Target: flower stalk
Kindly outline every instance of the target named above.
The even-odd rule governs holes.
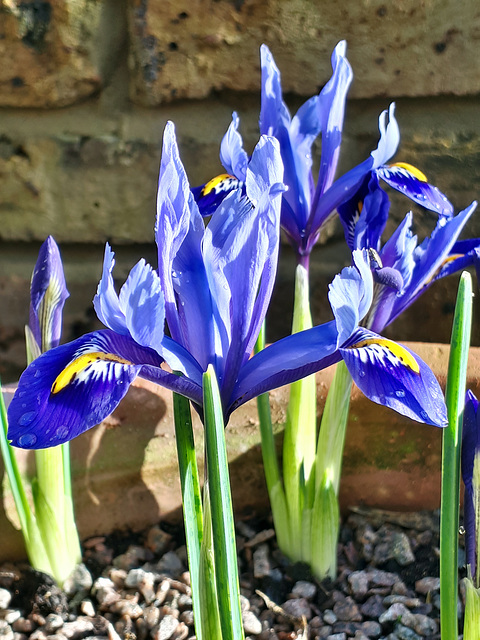
[[[460,280],[453,323],[446,391],[446,402],[448,414],[448,425],[443,431],[442,463],[441,514],[440,539],[440,609],[442,636],[451,640],[458,638],[457,602],[458,598],[458,538],[460,494],[460,461],[467,365],[470,340],[472,309],[472,286],[471,277],[468,272],[463,272]]]

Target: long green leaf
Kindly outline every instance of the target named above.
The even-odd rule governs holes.
[[[233,514],[230,487],[222,407],[216,376],[211,364],[203,375],[204,418],[207,473],[209,485],[217,591],[222,631],[222,640],[243,640],[244,636],[240,604],[237,560]]]
[[[199,578],[200,566],[200,553],[203,536],[203,513],[194,439],[190,404],[189,400],[179,394],[173,393],[173,399],[176,440],[182,494],[183,508],[192,595],[196,636],[198,640],[202,640],[202,601]]]
[[[200,600],[202,615],[202,630],[203,638],[208,639],[213,638],[222,640],[222,634],[216,578],[214,549],[208,480],[206,480],[204,486],[204,498],[203,502],[204,506],[204,525],[203,529],[204,533],[200,550],[200,565],[199,570]]]
[[[311,546],[308,542],[309,535],[305,536],[305,512],[309,512],[313,506],[315,481],[316,421],[316,382],[315,375],[310,375],[290,385],[290,393],[285,428],[283,450],[283,479],[290,524],[290,549],[286,551],[292,560],[311,562],[310,554]],[[300,264],[296,268],[294,310],[292,333],[303,331],[312,327],[309,299],[308,271]]]
[[[461,437],[466,385],[467,362],[470,340],[472,309],[472,285],[470,273],[464,272],[461,277],[457,297],[452,333],[446,390],[446,401],[449,423],[443,432],[441,508],[440,553],[440,577],[441,627],[442,637],[446,640],[456,640],[458,636],[457,605],[458,591],[458,539]]]
[[[284,488],[280,472],[273,431],[269,398],[269,393],[257,396],[257,406],[260,428],[262,457],[265,476],[271,507],[273,520],[278,544],[281,550],[285,553],[290,549],[290,526]],[[255,354],[265,348],[265,322],[263,324],[255,346]]]

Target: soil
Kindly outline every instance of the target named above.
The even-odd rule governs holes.
[[[439,513],[404,514],[360,508],[351,510],[342,523],[338,548],[338,579],[317,582],[306,565],[290,563],[278,550],[271,522],[253,520],[237,523],[237,538],[243,614],[246,638],[264,640],[345,640],[350,639],[431,640],[439,638]],[[3,565],[0,569],[0,640],[75,640],[108,638],[112,640],[182,640],[195,637],[183,529],[160,523],[141,533],[121,532],[85,540],[83,564],[61,590],[48,575],[33,570],[27,565]],[[460,582],[459,611],[463,617],[463,590]],[[460,564],[464,551],[460,546]]]

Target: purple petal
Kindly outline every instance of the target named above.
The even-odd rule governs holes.
[[[66,442],[99,423],[112,412],[126,393],[130,384],[138,374],[143,364],[160,367],[163,360],[152,350],[140,347],[129,338],[107,330],[88,334],[73,342],[48,351],[32,363],[21,376],[18,388],[10,405],[8,414],[9,422],[8,437],[14,446],[25,448],[45,448]]]
[[[353,77],[352,70],[346,58],[346,41],[340,41],[332,53],[332,76],[319,95],[318,107],[321,121],[322,141],[321,159],[317,189],[322,195],[331,185],[335,175],[339,156],[344,118],[345,106],[347,93]]]
[[[41,351],[45,351],[58,345],[61,335],[63,306],[69,295],[66,286],[62,262],[57,244],[50,235],[40,248],[38,258],[32,276],[30,294],[30,315],[29,326]]]
[[[248,156],[243,147],[242,137],[238,132],[239,122],[239,118],[236,112],[232,113],[232,121],[225,135],[222,140],[220,151],[220,159],[226,171],[240,181],[245,181],[248,161]]]
[[[208,217],[212,215],[220,205],[224,198],[233,191],[239,189],[244,193],[244,183],[232,175],[228,174],[220,174],[212,179],[204,185],[197,187],[192,187],[191,191],[198,206],[200,214],[204,217]]]
[[[395,163],[395,164],[379,167],[377,173],[388,185],[402,193],[421,206],[438,214],[447,218],[451,218],[453,214],[453,206],[446,197],[439,189],[428,183],[426,177],[417,169],[405,163]]]
[[[449,255],[451,249],[466,223],[476,208],[476,201],[467,208],[445,223],[445,218],[440,218],[430,238],[426,238],[414,251],[413,258],[415,263],[410,280],[404,290],[403,294],[396,299],[389,322],[391,322],[418,298],[436,278]]]
[[[119,299],[115,289],[112,273],[115,264],[114,253],[107,242],[105,249],[102,277],[97,288],[97,293],[93,301],[94,308],[99,319],[104,325],[119,334],[127,335],[128,333],[124,311],[120,306]]]
[[[354,381],[364,394],[373,401],[388,407],[417,421],[445,428],[448,422],[446,408],[441,389],[432,371],[418,356],[405,347],[360,327],[340,349],[341,354]]]
[[[395,104],[391,103],[388,111],[383,111],[379,119],[380,140],[376,149],[371,154],[374,160],[373,169],[377,169],[385,165],[396,152],[400,141],[400,134],[397,122],[394,115],[395,108]],[[387,121],[387,113],[388,115],[388,124]]]
[[[373,293],[373,282],[370,268],[363,252],[356,250],[352,255],[355,266],[344,268],[340,274],[335,277],[329,288],[329,299],[335,318],[338,334],[338,345],[343,344],[356,329],[360,321],[366,314],[371,305]]]
[[[306,376],[321,370],[339,361],[341,357],[336,347],[337,341],[337,334],[335,321],[330,322],[289,336],[270,345],[252,357],[241,369],[230,402],[227,415],[249,400],[272,389],[294,382]]]

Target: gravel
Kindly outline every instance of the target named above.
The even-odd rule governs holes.
[[[434,640],[439,639],[438,513],[402,514],[373,510],[353,509],[342,524],[338,549],[338,579],[317,582],[304,564],[290,564],[278,549],[270,523],[251,520],[237,525],[242,616],[247,640]],[[191,591],[182,531],[163,522],[139,534],[119,533],[85,540],[83,561],[61,591],[51,578],[24,565],[4,565],[0,567],[0,640],[181,640],[194,637]],[[463,601],[459,598],[459,612],[463,617]]]

